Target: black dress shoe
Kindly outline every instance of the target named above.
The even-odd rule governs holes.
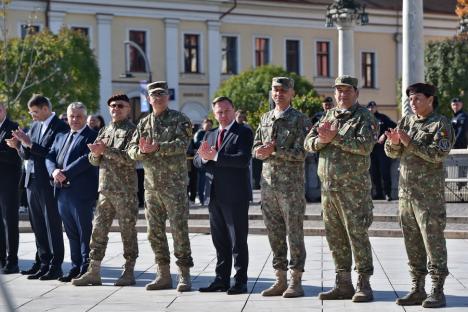
[[[39,278],[39,280],[43,281],[46,280],[56,280],[63,276],[63,271],[60,269],[51,268],[48,272]]]
[[[28,276],[27,279],[32,280],[40,279],[43,276],[49,271],[48,268],[49,267],[42,267],[34,274]]]
[[[80,274],[80,270],[78,269],[71,269],[67,275],[63,276],[58,278],[59,281],[64,282],[71,282],[72,279],[77,278]]]
[[[3,268],[2,272],[4,273],[2,274],[12,274],[19,273],[19,268],[17,264],[9,263],[7,263]]]
[[[38,264],[37,262],[33,264],[33,265],[30,269],[26,270],[22,270],[19,272],[23,275],[32,275],[38,272],[39,271],[41,266],[39,262]]]
[[[234,295],[247,293],[247,284],[245,283],[238,283],[236,282],[232,287],[227,290],[227,294],[230,295]]]
[[[199,288],[199,291],[202,292],[224,292],[228,290],[229,288],[229,284],[227,283],[223,283],[223,282],[219,280],[215,280],[207,287],[205,287]]]
[[[390,195],[385,195],[386,202],[387,201],[389,202],[392,201],[392,199]]]

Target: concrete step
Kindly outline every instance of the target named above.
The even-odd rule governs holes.
[[[398,222],[390,222],[374,221],[369,230],[369,235],[375,237],[401,237],[402,235]],[[446,238],[468,239],[468,223],[451,223],[447,225],[445,233]],[[325,236],[325,231],[323,221],[319,220],[304,220],[304,234],[308,236]],[[209,220],[206,218],[201,219],[189,219],[189,231],[192,233],[201,233],[210,234]],[[249,234],[267,234],[264,224],[262,219],[249,219]],[[20,233],[31,233],[31,228],[28,221],[20,221]],[[147,225],[145,220],[139,219],[136,226],[137,231],[143,233],[147,231]],[[112,232],[119,232],[118,220],[114,220],[111,227]],[[166,223],[168,233],[171,231],[169,222]]]

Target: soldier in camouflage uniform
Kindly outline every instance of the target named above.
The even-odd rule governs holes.
[[[304,243],[303,222],[305,211],[304,168],[305,152],[303,144],[307,128],[310,124],[306,116],[289,105],[294,95],[294,80],[287,77],[275,77],[272,81],[272,98],[276,105],[274,109],[264,114],[256,132],[253,148],[253,156],[263,161],[263,166],[261,184],[262,212],[270,243],[273,253],[273,268],[275,269],[276,281],[272,286],[262,292],[263,296],[281,296],[288,298],[303,296],[304,292],[301,283],[306,256]],[[290,250],[290,258],[289,266],[291,273],[289,288],[287,281],[288,259],[287,260],[288,242]]]
[[[335,98],[338,106],[326,112],[325,116],[314,126],[305,139],[305,150],[312,152],[320,152],[319,157],[318,172],[322,185],[322,200],[324,221],[327,240],[334,260],[336,272],[336,283],[334,289],[319,294],[319,299],[323,300],[340,299],[351,299],[355,302],[364,302],[373,300],[373,295],[369,280],[373,272],[372,252],[368,234],[368,229],[373,219],[373,206],[371,196],[371,185],[369,173],[370,155],[378,134],[378,124],[373,115],[364,107],[360,106],[357,100],[359,93],[357,87],[358,79],[348,76],[340,76],[335,81]],[[354,254],[355,269],[359,275],[356,293],[352,284],[351,277],[352,258]]]
[[[448,274],[446,242],[444,236],[444,231],[446,223],[446,214],[444,192],[444,179],[445,175],[443,161],[448,154],[454,143],[454,133],[449,121],[445,117],[433,112],[437,105],[437,99],[435,95],[436,88],[430,84],[419,83],[409,86],[406,90],[414,115],[407,115],[400,120],[396,128],[386,132],[388,138],[385,144],[385,153],[392,158],[400,158],[399,199],[399,210],[402,229],[409,261],[412,289],[406,296],[398,299],[396,303],[400,305],[421,305],[427,308],[441,307],[446,305],[443,289],[445,279]],[[433,285],[431,294],[428,298],[425,291],[425,277],[428,272],[428,265]]]
[[[142,119],[139,123],[131,141],[128,153],[132,159],[142,161],[145,172],[145,213],[148,225],[148,238],[154,253],[157,266],[157,278],[151,283],[146,286],[146,290],[172,289],[172,282],[170,272],[170,256],[166,232],[166,220],[169,219],[174,243],[174,254],[177,259],[176,263],[179,268],[179,281],[177,291],[189,291],[191,287],[190,269],[193,265],[188,232],[188,222],[189,210],[187,194],[187,172],[186,151],[192,136],[192,128],[190,120],[182,113],[168,108],[169,97],[167,83],[161,80],[148,85],[149,100],[153,108],[153,113]]]
[[[135,228],[138,214],[138,207],[136,199],[137,185],[136,179],[135,162],[130,159],[127,153],[128,145],[136,126],[128,119],[131,109],[129,98],[124,94],[115,94],[107,100],[112,121],[107,127],[101,129],[94,144],[88,144],[90,149],[89,160],[92,165],[99,166],[99,195],[90,246],[90,264],[87,272],[77,279],[72,280],[72,284],[76,286],[101,285],[100,266],[106,250],[108,239],[108,235],[113,219],[117,214],[119,222],[124,251],[125,264],[123,275],[116,281],[115,286],[126,286],[135,284],[134,271],[135,262],[138,255],[137,233]]]

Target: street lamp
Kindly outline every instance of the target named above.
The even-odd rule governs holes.
[[[365,10],[365,5],[361,6],[360,4],[354,2],[354,0],[335,0],[327,7],[326,18],[326,27],[333,27],[335,23],[337,26],[339,36],[338,57],[338,75],[348,75],[355,76],[354,59],[354,35],[353,30],[354,24],[363,25],[367,25],[369,21],[369,17]]]
[[[365,5],[361,6],[360,4],[354,2],[354,0],[334,0],[334,2],[327,7],[326,22],[326,27],[333,27],[335,23],[339,24],[345,22],[351,22],[355,21],[357,23],[355,24],[366,25],[369,23],[369,17],[367,12],[365,12]]]
[[[148,74],[148,83],[152,83],[152,76],[150,64],[149,60],[146,54],[137,43],[133,41],[127,40],[123,42],[125,47],[124,52],[125,50],[125,73],[121,74],[120,77],[123,78],[132,78],[135,76],[129,71],[128,60],[128,54],[127,52],[128,46],[131,46],[137,50],[139,54],[143,57],[145,64],[145,69]]]

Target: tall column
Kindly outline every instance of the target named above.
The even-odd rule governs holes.
[[[353,21],[349,20],[345,20],[343,21],[338,21],[337,25],[339,37],[338,66],[338,75],[349,75],[355,77],[355,71],[354,42],[354,38]]]
[[[52,33],[57,34],[59,34],[58,33],[64,24],[64,22],[65,12],[51,11],[48,13],[49,19],[49,28]]]
[[[394,34],[394,40],[396,44],[396,81],[397,81],[401,78],[402,72],[402,34],[399,32]]]
[[[221,49],[220,26],[220,21],[207,21],[208,29],[208,60],[209,86],[209,98],[212,99],[214,94],[219,87],[221,78]]]
[[[168,87],[174,89],[175,99],[169,102],[169,107],[172,109],[179,110],[180,108],[178,103],[179,99],[179,57],[180,57],[178,48],[179,38],[179,29],[178,29],[180,21],[177,19],[165,19],[165,42],[166,76],[166,80],[168,84]]]
[[[402,112],[404,116],[412,112],[405,92],[407,87],[413,83],[424,82],[424,45],[423,22],[423,0],[403,0],[403,23],[402,27],[403,31],[403,52],[402,59],[403,63],[402,74]]]
[[[100,113],[108,123],[110,119],[106,100],[112,95],[112,45],[111,39],[112,35],[111,31],[113,15],[98,14],[96,15],[97,23],[97,50],[98,64],[100,71]]]

